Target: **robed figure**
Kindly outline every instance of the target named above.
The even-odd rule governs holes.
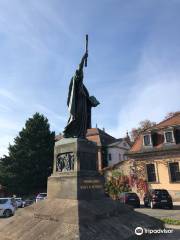
[[[70,82],[67,102],[69,113],[70,111],[70,116],[67,125],[64,130],[64,137],[67,138],[71,137],[80,138],[84,138],[86,137],[86,133],[88,128],[91,128],[91,109],[92,107],[96,107],[99,103],[95,97],[93,96],[89,96],[88,90],[86,88],[83,83],[83,69],[85,61],[87,61],[88,54],[86,52],[82,59],[78,69],[76,71]]]

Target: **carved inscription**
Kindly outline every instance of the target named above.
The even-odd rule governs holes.
[[[101,189],[104,187],[101,185],[84,185],[80,186],[80,189]]]
[[[70,152],[68,153],[59,154],[57,155],[56,164],[56,171],[61,172],[73,171],[74,170],[74,166],[75,158],[74,153]]]
[[[81,183],[80,188],[80,189],[85,190],[91,189],[91,190],[95,189],[93,190],[98,189],[102,189],[103,187],[102,183],[98,180],[85,180]]]

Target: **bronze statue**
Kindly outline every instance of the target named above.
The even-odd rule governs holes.
[[[86,137],[86,133],[88,128],[91,128],[91,109],[92,107],[96,107],[99,103],[95,97],[93,96],[89,96],[88,90],[86,88],[83,83],[83,71],[84,63],[86,67],[87,65],[87,59],[88,55],[87,46],[87,34],[86,37],[86,52],[82,58],[81,62],[79,66],[79,69],[76,70],[75,74],[72,78],[69,86],[69,90],[67,102],[69,113],[70,111],[70,116],[67,125],[64,130],[64,137],[66,138],[73,137],[80,138],[84,138]]]

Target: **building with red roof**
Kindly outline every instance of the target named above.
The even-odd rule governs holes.
[[[174,200],[180,201],[180,112],[178,112],[171,117],[148,129],[147,129],[138,136],[130,150],[129,150],[127,155],[133,164],[134,172],[137,178],[141,178],[147,181],[149,189],[167,189],[172,196]]]
[[[124,154],[130,147],[131,142],[130,141],[129,137],[127,134],[126,138],[117,139],[106,132],[105,129],[102,130],[98,128],[92,128],[87,130],[86,138],[90,141],[92,141],[96,143],[97,144],[98,152],[97,167],[100,172],[102,169],[107,167],[115,162],[116,163],[117,162],[116,158],[119,157],[119,156],[121,152],[121,157],[123,161],[124,157]],[[60,134],[55,137],[55,141],[58,141],[62,139],[64,135]],[[126,146],[124,148],[122,146],[120,149],[119,144],[126,144]],[[112,154],[112,150],[115,151],[116,154]],[[122,147],[123,149],[123,151],[122,152]],[[110,158],[111,155],[111,160]]]

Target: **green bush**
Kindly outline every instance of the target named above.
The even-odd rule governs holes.
[[[160,219],[160,220],[167,224],[174,225],[180,225],[180,220],[173,219],[169,218],[164,218]]]

